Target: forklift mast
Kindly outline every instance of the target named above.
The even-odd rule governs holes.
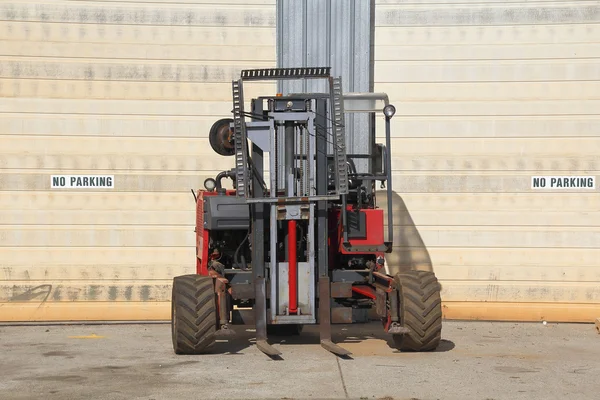
[[[385,255],[393,250],[393,229],[390,121],[396,111],[385,93],[343,93],[341,77],[331,76],[329,67],[242,70],[240,79],[232,81],[233,118],[219,120],[212,126],[209,136],[211,146],[218,154],[234,157],[234,168],[207,179],[196,197],[197,274],[175,278],[173,291],[172,332],[176,352],[193,352],[203,350],[216,336],[232,334],[231,324],[235,324],[233,306],[251,308],[256,329],[257,348],[271,356],[278,356],[280,352],[267,343],[267,330],[275,328],[278,333],[286,327],[299,332],[303,325],[319,324],[321,346],[340,356],[351,354],[331,341],[331,323],[350,323],[367,319],[356,315],[374,306],[387,333],[397,336],[419,334],[426,339],[412,338],[403,346],[421,349],[435,347],[439,341],[438,316],[441,312],[437,280],[433,274],[417,272],[391,277],[384,272]],[[346,154],[345,114],[359,113],[382,114],[385,119],[385,144],[375,144],[375,130],[356,136],[369,141],[364,147],[375,146],[371,155]],[[324,79],[328,84],[328,92],[279,94],[250,99],[250,111],[245,111],[244,83],[282,79]],[[402,285],[412,286],[418,291],[426,290],[426,318],[421,323],[423,327],[413,331],[406,324],[410,314],[401,307],[413,305],[402,299]],[[384,211],[376,204],[376,184],[387,185],[387,239],[385,234]],[[201,316],[187,313],[190,309],[207,307],[212,303],[217,324],[212,331],[208,308]],[[354,158],[369,158],[369,171],[359,173],[355,167]],[[235,190],[223,189],[222,178],[231,178]]]

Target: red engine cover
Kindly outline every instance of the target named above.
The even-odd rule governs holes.
[[[384,233],[384,213],[383,209],[361,209],[360,212],[365,214],[366,226],[364,238],[349,238],[349,243],[353,246],[364,246],[375,247],[383,245],[385,240]],[[330,264],[333,268],[338,262],[337,254],[374,254],[384,256],[384,252],[375,252],[371,251],[359,252],[350,252],[345,249],[343,245],[343,237],[340,220],[340,209],[335,209],[330,212],[329,219],[330,232],[334,232],[329,236]],[[351,206],[348,206],[347,210],[352,210]]]

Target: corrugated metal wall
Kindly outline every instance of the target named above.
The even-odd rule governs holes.
[[[330,66],[332,75],[342,77],[343,92],[373,92],[373,38],[374,0],[307,0],[303,1],[281,0],[277,2],[277,62],[279,67],[291,67],[308,66],[313,67]],[[367,155],[371,153],[371,144],[368,140],[368,134],[372,121],[367,114],[347,114],[346,119],[347,154]],[[300,81],[280,81],[278,88],[282,93],[307,92],[328,92],[325,80],[308,80]],[[370,171],[368,161],[361,158],[353,158],[357,171],[362,173]]]
[[[242,68],[275,66],[275,1],[182,1],[2,1],[0,4],[0,320],[107,319],[150,319],[169,318],[170,285],[173,275],[195,271],[193,189],[201,187],[204,179],[230,167],[232,160],[217,156],[208,145],[207,136],[210,125],[221,116],[231,115],[231,82]],[[115,174],[115,189],[85,190],[50,189],[50,176],[54,174]],[[249,94],[276,91],[275,85],[254,85]]]
[[[536,193],[530,189],[531,175],[590,175],[598,171],[600,67],[599,1],[563,2],[529,1],[518,2],[433,0],[428,3],[392,0],[378,0],[375,7],[374,73],[365,66],[372,54],[366,35],[372,30],[371,1],[287,1],[278,2],[278,63],[282,66],[331,66],[334,74],[342,74],[346,80],[345,91],[386,91],[399,110],[393,121],[393,158],[396,249],[387,263],[391,273],[403,268],[433,269],[442,282],[445,316],[451,318],[590,320],[600,314],[600,259],[597,248],[600,243],[597,193],[586,190]],[[350,140],[367,125],[353,125]],[[383,120],[377,122],[383,144]],[[301,85],[288,85],[297,91]]]
[[[399,110],[393,122],[393,164],[398,210],[404,210],[397,220],[402,222],[395,230],[407,233],[396,254],[396,265],[411,264],[433,269],[442,282],[445,316],[452,318],[591,320],[600,314],[600,215],[598,190],[531,190],[531,175],[597,175],[600,165],[600,1],[522,1],[518,2],[433,0],[425,3],[410,1],[378,0],[376,7],[375,65],[375,91],[387,91]]]
[[[148,319],[168,317],[171,276],[194,270],[193,199],[189,189],[201,186],[204,177],[231,166],[230,160],[219,158],[209,149],[206,136],[210,123],[231,110],[230,81],[241,68],[275,66],[275,1],[178,2],[145,0],[136,2],[3,1],[0,9],[0,320],[99,319]],[[399,110],[393,122],[393,163],[398,246],[389,267],[432,268],[442,281],[445,315],[452,318],[588,320],[600,313],[600,247],[598,191],[531,191],[530,175],[597,175],[599,162],[600,102],[600,1],[522,2],[433,0],[426,3],[377,0],[375,16],[374,90],[388,92]],[[50,175],[58,173],[115,174],[115,190],[50,190]],[[274,85],[253,84],[249,95],[276,91]],[[320,31],[308,31],[306,46],[322,39]],[[334,0],[335,15],[354,12]],[[287,30],[302,24],[300,19],[288,18]],[[322,27],[328,20],[320,13],[314,16]],[[323,3],[306,1],[304,7],[322,7]],[[336,54],[326,47],[318,55]],[[348,3],[361,8],[368,1]],[[305,60],[318,56],[310,50]]]

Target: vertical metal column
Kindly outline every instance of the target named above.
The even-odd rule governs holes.
[[[281,353],[267,343],[267,326],[266,303],[266,285],[264,247],[264,232],[266,216],[266,207],[264,203],[251,204],[253,217],[252,224],[252,261],[253,277],[256,295],[254,308],[255,314],[256,335],[257,347],[266,354],[273,356],[277,356]],[[258,172],[262,174],[263,168],[263,151],[253,143],[252,148],[252,159]],[[257,175],[255,175],[253,181],[253,195],[262,197],[264,193]]]
[[[294,170],[295,164],[294,160],[295,150],[295,129],[293,121],[285,121],[285,135],[284,142],[285,147],[284,166],[283,170],[285,175],[286,191],[287,196],[291,197],[295,196],[295,183]]]
[[[320,99],[316,101],[316,140],[316,169],[319,173],[316,174],[316,195],[326,195],[328,190],[327,167],[328,162],[327,157],[327,109],[325,100]],[[328,237],[328,229],[327,200],[317,201],[317,237],[316,244],[318,272],[319,279],[324,276],[328,276],[328,247],[327,243]]]
[[[331,100],[333,112],[332,118],[334,137],[333,143],[336,146],[335,159],[336,164],[339,188],[339,193],[345,196],[348,192],[348,172],[346,162],[346,135],[344,113],[344,109],[342,85],[342,77],[331,78]]]
[[[329,274],[328,255],[328,214],[327,201],[317,201],[316,210],[317,223],[316,242],[319,301],[318,299],[319,316],[320,342],[322,347],[340,356],[349,356],[351,352],[333,343],[331,339],[331,286]],[[318,100],[316,107],[317,113],[316,124],[316,171],[325,171],[316,175],[316,195],[326,195],[328,191],[327,164],[328,166],[327,147],[328,138],[327,131],[327,122],[326,117],[327,113],[326,100]]]
[[[296,247],[297,241],[296,235],[297,221],[293,219],[287,220],[288,228],[288,267],[289,297],[289,314],[296,314],[298,311],[297,284],[297,276],[298,272],[297,267],[297,251]]]
[[[320,338],[321,343],[331,341],[331,317],[330,280],[328,272],[328,228],[327,201],[317,201],[317,241],[316,239],[319,301],[318,299]],[[322,99],[317,100],[316,135],[316,171],[327,171],[328,160],[327,155],[327,122],[326,117],[327,113],[326,100]],[[316,195],[327,195],[328,187],[327,172],[317,174],[316,179]]]
[[[236,193],[237,197],[246,197],[248,192],[248,182],[246,178],[246,167],[248,162],[247,157],[247,142],[246,127],[244,121],[243,86],[242,80],[232,81],[234,132],[234,143],[236,170]]]

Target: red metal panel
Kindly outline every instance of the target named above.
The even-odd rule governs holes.
[[[349,241],[352,246],[378,246],[384,244],[384,226],[383,209],[365,209],[360,211],[366,215],[366,239],[350,239]]]
[[[372,287],[362,285],[364,286],[354,286],[352,287],[352,291],[375,300],[376,294],[374,289]]]
[[[366,237],[363,239],[349,239],[351,246],[363,246],[376,247],[384,244],[384,213],[383,209],[375,208],[377,209],[360,209],[365,214],[366,226]],[[330,260],[334,261],[337,259],[336,254],[338,252],[342,254],[374,254],[384,256],[384,252],[347,252],[342,246],[343,238],[341,227],[339,223],[340,215],[340,209],[331,212],[329,216],[329,224],[330,230],[334,230],[338,233],[329,237],[330,243]],[[349,205],[348,210],[353,209]]]
[[[289,310],[290,314],[294,314],[298,311],[297,308],[297,273],[296,234],[296,220],[288,220],[288,256],[289,294]]]
[[[204,222],[203,213],[204,197],[212,195],[214,194],[200,189],[197,194],[196,213],[196,228],[195,226],[197,248],[196,249],[197,254],[196,265],[196,273],[204,276],[208,275],[208,269],[207,265],[208,261],[209,239],[209,231],[204,229]]]

